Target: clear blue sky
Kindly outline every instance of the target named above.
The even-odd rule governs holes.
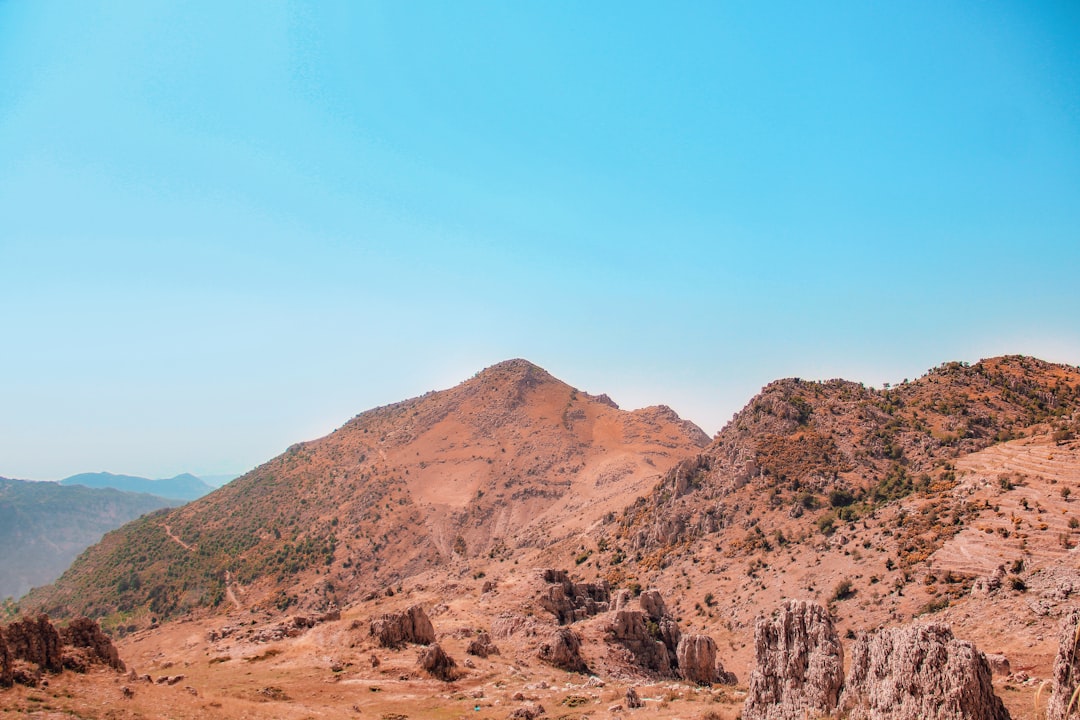
[[[155,476],[246,471],[296,441],[320,436],[362,410],[454,384],[502,358],[525,356],[583,390],[608,393],[625,408],[665,402],[712,434],[762,386],[778,376],[845,377],[874,384],[916,376],[942,361],[1016,352],[1080,364],[1080,9],[1069,2],[318,2],[0,2],[0,475],[44,480],[96,469]]]

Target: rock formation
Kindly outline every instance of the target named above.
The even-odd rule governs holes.
[[[750,676],[747,696],[742,713],[743,720],[803,720],[807,714],[830,714],[836,709],[843,683],[843,651],[829,615],[825,608],[814,602],[788,600],[774,618],[759,617],[755,627],[755,646],[756,666]]]
[[[666,646],[651,633],[644,614],[640,611],[628,610],[616,611],[605,628],[609,642],[618,643],[630,651],[639,666],[664,676],[670,676],[672,672],[672,664]]]
[[[414,605],[399,613],[388,613],[374,619],[370,623],[370,635],[376,638],[380,646],[390,648],[399,648],[408,643],[427,645],[435,642],[435,634],[434,629],[428,617],[421,606]]]
[[[445,682],[450,682],[458,678],[457,663],[445,653],[439,644],[433,643],[420,652],[418,659],[418,665],[432,676]]]
[[[853,645],[851,663],[840,704],[852,720],[1008,720],[1009,716],[1001,701],[993,692],[990,666],[985,657],[969,642],[955,639],[949,627],[941,624],[926,624],[879,630],[873,634],[860,636]]]
[[[70,646],[77,649],[86,649],[90,661],[105,664],[116,670],[123,671],[125,667],[117,650],[108,636],[104,634],[97,622],[85,617],[79,617],[74,620],[65,628],[60,631],[60,635],[63,645]]]
[[[1046,711],[1047,720],[1063,720],[1080,717],[1080,699],[1073,701],[1073,696],[1080,681],[1080,616],[1080,608],[1075,608],[1064,614],[1059,631],[1059,647],[1054,664],[1053,677],[1053,693],[1049,701]]]
[[[485,632],[480,632],[469,644],[466,651],[469,655],[485,658],[491,655],[500,654],[498,647],[493,643],[489,634]]]
[[[560,625],[568,624],[607,611],[610,605],[610,587],[606,581],[595,583],[575,583],[570,580],[567,571],[548,569],[542,571],[541,577],[547,585],[541,592],[538,600],[541,607],[555,615]]]
[[[577,635],[567,628],[557,628],[551,634],[548,639],[539,646],[536,656],[543,661],[556,667],[573,672],[588,672],[587,664],[580,655],[581,642]]]
[[[12,659],[6,643],[2,629],[0,629],[0,687],[10,687],[13,681],[12,674]]]
[[[628,600],[622,594],[616,599],[621,609],[614,611],[605,629],[608,641],[618,643],[630,651],[638,665],[663,677],[673,677],[678,664],[677,651],[681,634],[675,619],[671,617],[659,592],[655,590],[647,590],[637,599],[640,610],[626,609]]]
[[[52,672],[60,672],[63,668],[60,636],[46,615],[40,615],[35,618],[26,618],[8,625],[4,630],[4,636],[12,659],[20,659],[37,665],[44,670]]]
[[[679,675],[685,680],[703,685],[719,682],[725,684],[735,684],[736,680],[733,674],[725,671],[722,665],[717,662],[716,644],[711,637],[703,635],[683,635],[677,647],[676,654]]]
[[[626,692],[625,697],[625,704],[628,709],[635,709],[643,707],[644,703],[634,687],[629,687]]]

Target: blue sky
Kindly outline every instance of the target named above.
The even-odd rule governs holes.
[[[491,2],[330,3],[66,2],[0,1],[0,475],[46,480],[95,469],[146,475],[243,472],[299,440],[320,436],[364,409],[447,387],[502,359],[525,356],[582,390],[608,393],[625,408],[665,402],[713,434],[764,384],[780,376],[845,377],[873,384],[916,377],[939,362],[1015,352],[1080,364],[1080,10],[1066,2],[763,3]]]

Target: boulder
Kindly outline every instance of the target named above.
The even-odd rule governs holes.
[[[61,640],[63,644],[79,649],[85,649],[88,661],[104,664],[118,671],[122,671],[126,668],[110,638],[101,629],[98,623],[86,617],[78,617],[60,631]]]
[[[669,652],[666,644],[660,639],[662,635],[659,624],[646,617],[645,613],[635,610],[618,610],[613,613],[605,628],[607,641],[617,643],[629,650],[637,664],[641,667],[665,677],[671,677],[673,673],[672,662],[674,656]]]
[[[418,665],[430,675],[445,682],[451,682],[459,677],[456,662],[444,652],[440,645],[432,643],[419,653],[418,660]]]
[[[500,654],[498,647],[493,643],[489,634],[485,632],[480,632],[469,644],[466,651],[469,655],[485,658],[491,655]]]
[[[1046,720],[1065,720],[1069,718],[1080,718],[1080,699],[1073,701],[1073,697],[1080,682],[1080,608],[1074,608],[1064,614],[1060,625],[1058,641],[1059,645],[1053,669],[1053,691],[1046,709]]]
[[[8,625],[4,630],[4,636],[12,659],[21,659],[37,665],[43,670],[59,673],[63,668],[60,636],[46,615],[40,615],[35,618],[26,618]]]
[[[788,600],[772,618],[759,617],[755,626],[755,650],[756,666],[750,676],[747,695],[742,714],[743,720],[803,720],[808,715],[829,715],[836,709],[843,683],[843,650],[829,614],[824,607],[812,602]]]
[[[635,709],[643,707],[644,703],[634,687],[629,687],[626,692],[625,697],[625,704],[628,709]]]
[[[849,669],[840,703],[840,709],[851,720],[1009,720],[1009,715],[1001,701],[993,692],[990,666],[985,657],[972,643],[956,639],[948,626],[941,624],[921,624],[912,626],[884,629],[872,634],[863,634],[853,644]]]
[[[554,615],[561,626],[607,611],[610,606],[610,587],[606,581],[595,583],[575,583],[571,581],[567,572],[562,570],[547,569],[540,572],[540,579],[547,584],[540,592],[538,600],[541,607]]]
[[[577,635],[567,628],[558,628],[553,631],[547,640],[540,645],[537,651],[537,657],[541,660],[556,667],[573,672],[588,672],[588,667],[580,655],[581,642]]]
[[[726,672],[722,665],[718,663],[716,658],[717,652],[715,643],[711,637],[704,635],[683,635],[680,640],[676,652],[678,671],[679,675],[685,680],[702,685],[707,685],[717,682],[725,684],[735,684],[735,679],[733,674]]]
[[[432,624],[421,606],[415,605],[408,608],[403,612],[383,614],[370,622],[370,635],[376,638],[380,646],[390,648],[399,648],[408,643],[427,645],[435,642],[435,632]]]
[[[533,720],[546,714],[546,712],[542,705],[536,704],[529,704],[516,709],[507,716],[509,720]]]

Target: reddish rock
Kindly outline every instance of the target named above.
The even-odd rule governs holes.
[[[489,655],[500,654],[498,647],[493,643],[489,634],[485,632],[480,632],[469,644],[466,650],[467,654],[484,658],[488,657]]]
[[[74,620],[65,628],[60,631],[61,640],[64,645],[69,645],[75,648],[83,648],[87,650],[89,662],[99,662],[119,671],[123,671],[125,667],[117,650],[110,639],[101,629],[97,622],[85,617],[79,617]]]
[[[433,643],[420,652],[417,664],[430,675],[445,682],[451,682],[459,676],[456,663],[451,657],[447,655],[437,643]]]
[[[370,624],[370,635],[376,638],[380,646],[391,648],[399,648],[408,643],[427,645],[435,642],[435,634],[434,629],[428,617],[421,606],[415,605],[400,613],[389,613],[372,620]]]
[[[644,703],[634,687],[629,687],[626,692],[625,697],[625,701],[627,709],[635,709],[643,707]]]
[[[10,653],[13,659],[21,659],[37,665],[44,670],[52,672],[60,672],[63,668],[60,636],[46,615],[40,615],[35,618],[26,618],[8,625],[4,630],[4,636]]]
[[[588,667],[580,655],[581,642],[577,635],[567,628],[558,628],[549,636],[548,640],[540,645],[536,655],[543,661],[556,667],[573,672],[588,672]]]
[[[9,687],[13,684],[12,669],[12,658],[7,646],[3,633],[2,628],[0,628],[0,687]]]

